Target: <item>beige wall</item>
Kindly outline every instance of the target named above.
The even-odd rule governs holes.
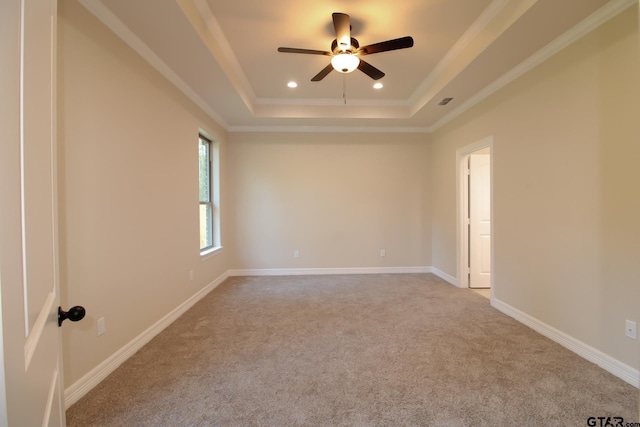
[[[624,319],[640,321],[640,221],[640,202],[637,172],[640,159],[640,64],[637,10],[634,6],[437,131],[432,136],[432,166],[433,266],[456,277],[456,219],[455,149],[492,135],[494,139],[493,164],[495,295],[501,301],[637,369],[640,362],[639,342],[624,337]]]
[[[60,1],[59,38],[59,103],[60,239],[62,306],[81,304],[87,309],[87,318],[76,324],[66,324],[63,330],[65,385],[69,386],[224,272],[229,269],[226,252],[201,263],[199,254],[198,217],[198,132],[201,127],[220,141],[223,161],[226,154],[226,133],[74,0]],[[96,319],[106,318],[106,335],[97,337]],[[223,206],[227,186],[222,182]],[[194,281],[189,280],[190,270],[194,270]]]
[[[278,268],[399,267],[430,266],[430,211],[428,188],[429,153],[428,134],[301,133],[238,133],[229,135],[229,166],[232,198],[235,209],[232,241],[234,245],[234,268],[243,269]],[[294,249],[300,251],[300,258],[293,258]],[[386,249],[386,257],[380,257],[380,249]]]

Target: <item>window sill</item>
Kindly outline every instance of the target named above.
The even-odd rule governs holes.
[[[216,247],[210,248],[200,252],[200,262],[205,261],[213,257],[221,252],[223,248],[222,246],[220,246]]]

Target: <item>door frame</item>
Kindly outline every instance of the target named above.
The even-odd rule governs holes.
[[[491,243],[491,281],[490,279],[491,299],[494,295],[495,271],[494,266],[495,262],[494,251],[494,172],[494,151],[493,136],[491,135],[456,150],[456,177],[457,247],[457,282],[459,288],[469,288],[469,281],[468,270],[469,260],[468,253],[469,249],[468,238],[467,216],[468,206],[468,197],[467,162],[468,156],[475,152],[488,147],[490,151],[490,190],[491,196],[490,205],[491,225],[490,223]]]

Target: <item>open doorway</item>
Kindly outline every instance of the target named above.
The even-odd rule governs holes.
[[[492,136],[457,150],[458,172],[459,181],[458,186],[458,232],[459,236],[458,251],[458,281],[460,287],[482,290],[488,298],[493,283],[492,276],[492,240],[492,173]]]

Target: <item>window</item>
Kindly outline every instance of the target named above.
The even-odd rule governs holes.
[[[201,254],[208,253],[220,245],[219,226],[218,183],[217,146],[211,140],[201,134],[199,137],[199,220],[200,250]]]

